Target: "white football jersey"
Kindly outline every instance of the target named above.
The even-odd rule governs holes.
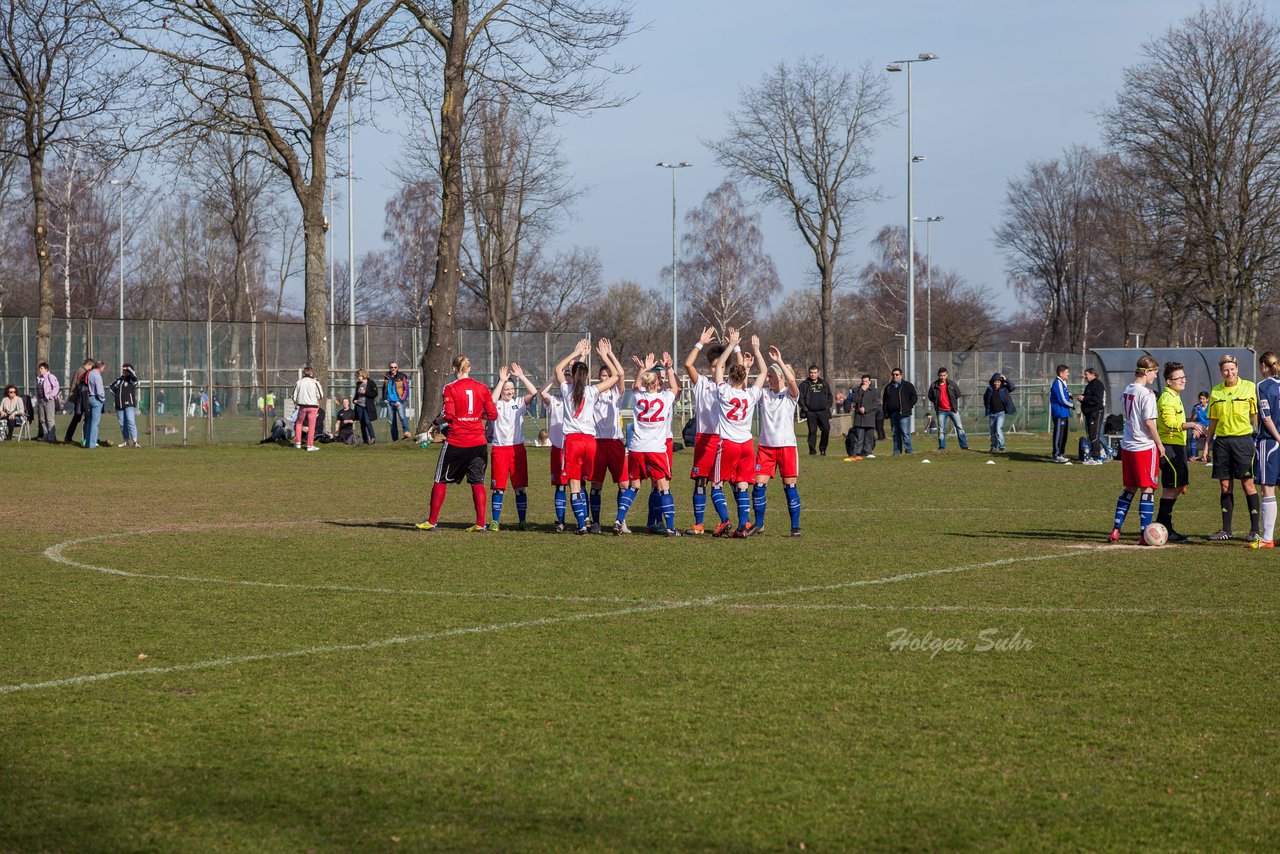
[[[550,402],[548,406],[548,438],[553,448],[564,449],[564,407],[561,398],[552,392],[549,396]]]
[[[795,430],[795,415],[798,401],[784,387],[780,392],[773,392],[767,389],[763,390],[760,403],[762,417],[759,444],[763,447],[779,448],[796,446],[797,442]]]
[[[625,434],[622,429],[621,414],[622,395],[617,384],[604,393],[600,393],[594,405],[596,437],[600,439],[625,439]]]
[[[655,392],[635,392],[633,399],[633,408],[635,419],[629,445],[630,451],[650,453],[665,453],[674,414],[675,394],[668,389]]]
[[[754,411],[761,397],[762,389],[753,385],[740,389],[735,388],[725,381],[718,386],[718,399],[720,412],[719,434],[723,440],[734,442],[750,442],[752,438],[751,428]]]
[[[509,401],[496,401],[497,417],[493,424],[493,446],[510,446],[524,443],[523,426],[523,419],[528,410],[527,405],[523,396],[518,396]]]
[[[716,385],[708,376],[700,375],[698,381],[691,389],[694,401],[696,424],[696,432],[704,434],[717,434],[720,418],[720,404]]]
[[[1126,387],[1121,397],[1125,422],[1121,446],[1123,450],[1141,451],[1155,447],[1154,437],[1148,432],[1145,421],[1157,419],[1157,398],[1153,391],[1147,386],[1135,382]]]
[[[594,437],[596,433],[595,405],[600,393],[590,382],[585,385],[580,406],[575,409],[573,401],[573,383],[566,382],[561,384],[561,396],[564,406],[564,434],[584,434]]]

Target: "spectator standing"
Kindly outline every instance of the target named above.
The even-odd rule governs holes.
[[[984,394],[984,410],[989,419],[990,431],[990,453],[1005,452],[1005,441],[1003,426],[1006,416],[1013,414],[1016,410],[1011,394],[1012,387],[1003,375],[997,372],[990,379],[988,387]]]
[[[137,430],[136,421],[138,398],[138,379],[132,365],[126,362],[122,366],[121,375],[110,385],[116,414],[121,428],[122,436],[121,447],[140,447]]]
[[[373,421],[375,417],[378,398],[378,388],[376,382],[369,378],[367,371],[360,369],[357,373],[357,384],[355,392],[354,407],[360,424],[362,441],[366,444],[376,444],[376,439]]]
[[[1209,392],[1201,391],[1198,396],[1198,401],[1192,412],[1192,419],[1202,427],[1203,431],[1207,431],[1209,424],[1208,408],[1209,398]],[[1197,439],[1193,432],[1189,437],[1191,460],[1208,463],[1209,446],[1203,438]]]
[[[302,434],[306,432],[307,451],[319,450],[315,445],[317,426],[320,412],[319,407],[324,394],[321,384],[315,379],[312,367],[308,365],[303,368],[303,376],[298,379],[293,391],[293,399],[299,411],[294,436],[294,449],[301,449]],[[321,419],[319,425],[324,426]]]
[[[156,405],[156,414],[162,416],[165,412],[166,395],[163,389],[158,389],[155,397]]]
[[[1056,368],[1056,377],[1051,385],[1050,396],[1052,423],[1052,455],[1054,463],[1065,463],[1070,462],[1065,454],[1070,418],[1074,409],[1074,403],[1067,384],[1070,376],[1069,366],[1060,363]]]
[[[68,401],[73,415],[64,437],[64,444],[72,443],[75,431],[87,413],[87,401],[88,395],[86,378],[89,368],[92,364],[91,360],[86,360],[77,373],[72,383]]]
[[[1104,458],[1101,437],[1102,422],[1105,416],[1105,387],[1094,368],[1086,368],[1083,373],[1086,384],[1083,393],[1075,396],[1080,403],[1090,447],[1090,452],[1083,462],[1087,465],[1101,464]],[[1170,441],[1165,439],[1164,444],[1169,445]]]
[[[849,394],[849,399],[853,417],[852,440],[846,450],[847,454],[846,461],[853,461],[874,457],[873,451],[876,439],[876,426],[880,418],[880,398],[876,390],[872,387],[870,375],[864,374],[861,378],[860,386]]]
[[[58,397],[61,390],[58,378],[53,374],[47,362],[40,362],[37,368],[36,399],[36,409],[38,417],[40,438],[45,441],[57,443],[57,438],[55,420]]]
[[[86,362],[87,371],[86,382],[88,391],[87,404],[87,410],[85,418],[85,447],[91,449],[98,448],[98,436],[102,412],[105,404],[106,392],[101,373],[101,365],[90,362]]]
[[[809,455],[826,455],[829,440],[832,399],[830,388],[820,373],[818,365],[810,365],[807,378],[799,384],[799,405],[801,413],[807,423]]]
[[[960,395],[958,386],[950,380],[947,368],[943,367],[938,370],[937,377],[928,390],[928,400],[934,406],[937,421],[939,450],[946,449],[946,435],[949,421],[954,424],[958,441],[962,450],[968,450],[967,437],[958,414]]]
[[[408,375],[399,372],[397,363],[393,362],[388,365],[388,372],[384,376],[383,387],[381,391],[383,401],[387,404],[392,442],[400,441],[402,431],[406,439],[411,438],[407,422],[406,410],[410,393]]]
[[[904,379],[900,368],[895,368],[891,374],[891,382],[884,388],[882,404],[884,413],[891,423],[893,434],[893,455],[913,453],[910,429],[910,421],[918,398],[916,390],[913,384]]]

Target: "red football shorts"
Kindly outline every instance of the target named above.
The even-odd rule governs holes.
[[[717,455],[721,444],[721,437],[717,434],[698,433],[695,438],[694,449],[695,456],[690,476],[691,479],[710,478],[714,475]]]
[[[603,483],[607,472],[615,484],[627,479],[626,447],[624,441],[620,439],[597,439],[593,472],[591,479],[592,483]]]
[[[671,468],[670,459],[666,452],[637,452],[633,451],[628,454],[628,464],[631,481],[637,481],[665,479],[669,480],[671,476]]]
[[[565,477],[563,461],[563,450],[552,446],[550,456],[550,465],[551,485],[556,486],[568,484]]]
[[[798,478],[798,456],[796,446],[780,447],[769,447],[761,446],[756,450],[755,465],[755,474],[773,478],[776,469],[780,478]]]
[[[507,489],[509,480],[514,489],[522,489],[528,486],[527,452],[524,443],[508,446],[493,446],[491,450],[491,488],[497,490]]]
[[[1124,449],[1121,455],[1123,482],[1126,489],[1137,490],[1158,487],[1159,455],[1154,447],[1144,450],[1133,451]]]
[[[755,471],[754,446],[752,441],[734,442],[722,439],[720,443],[719,455],[712,480],[716,482],[735,484],[753,482]]]
[[[565,435],[565,444],[563,458],[563,468],[566,481],[573,481],[590,482],[594,471],[595,463],[596,437],[582,433],[573,433]]]

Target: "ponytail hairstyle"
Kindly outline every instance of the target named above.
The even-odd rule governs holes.
[[[728,376],[731,385],[738,387],[744,386],[748,375],[747,368],[741,362],[737,362],[729,369]]]
[[[726,347],[723,342],[715,341],[705,346],[703,353],[709,365],[714,365],[723,353]]]
[[[458,353],[452,361],[452,370],[456,373],[463,369],[465,364],[469,363],[469,359],[464,355]]]
[[[652,370],[646,370],[640,374],[640,381],[642,386],[647,390],[658,381],[658,376],[656,372]]]
[[[578,361],[573,364],[572,369],[572,392],[573,408],[575,412],[579,410],[582,405],[589,376],[589,370],[586,362]]]
[[[313,369],[311,365],[306,365],[303,369],[303,373],[304,377],[314,378],[315,374]]]
[[[1272,351],[1265,351],[1259,357],[1259,364],[1267,367],[1269,376],[1277,376],[1280,372],[1280,358]]]

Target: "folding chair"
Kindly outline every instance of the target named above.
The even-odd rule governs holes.
[[[23,395],[22,398],[24,405],[25,417],[22,424],[18,428],[14,437],[15,441],[20,441],[24,439],[31,441],[31,424],[34,419],[34,408],[33,403],[29,395]]]

